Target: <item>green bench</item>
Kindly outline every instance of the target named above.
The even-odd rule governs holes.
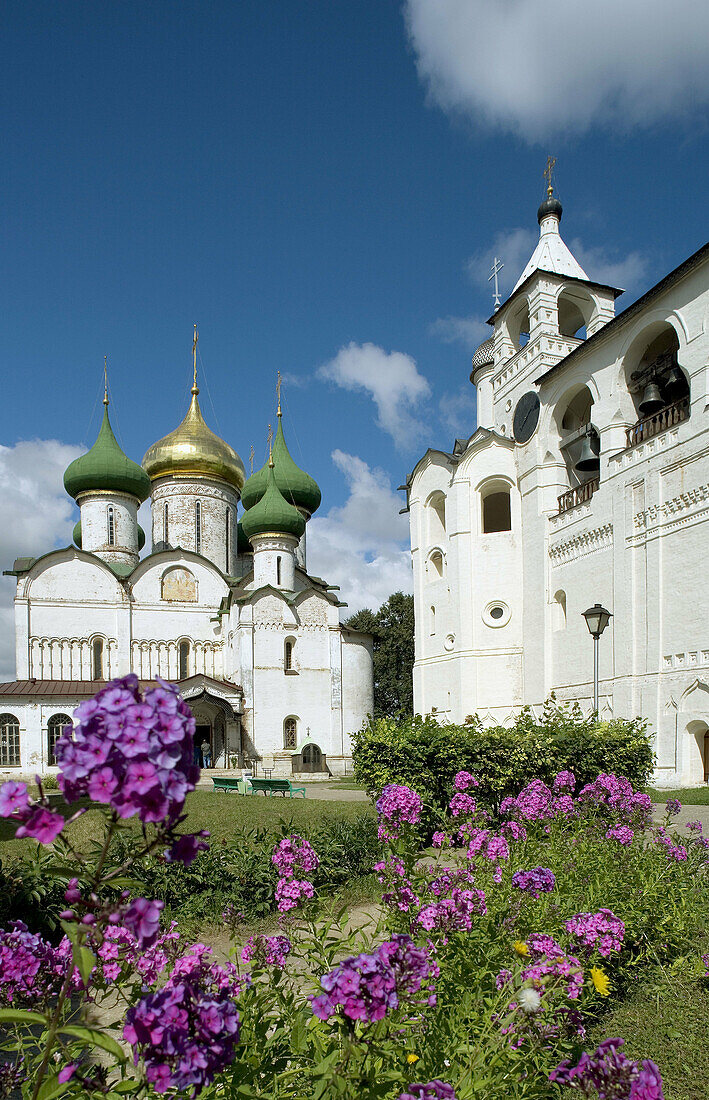
[[[284,797],[287,792],[292,799],[294,794],[300,794],[305,798],[306,791],[305,787],[294,787],[289,779],[269,779],[252,777],[248,780],[254,793],[261,791],[266,795],[271,795],[274,793],[280,793]]]
[[[239,784],[244,782],[236,777],[212,777],[213,781],[213,790],[216,791],[222,790],[226,793],[232,790],[240,791]]]

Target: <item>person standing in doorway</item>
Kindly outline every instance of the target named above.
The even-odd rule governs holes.
[[[211,746],[208,740],[205,739],[201,744],[201,748],[203,763],[203,767],[207,768],[211,768]]]

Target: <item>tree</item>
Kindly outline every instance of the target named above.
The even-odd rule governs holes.
[[[351,629],[369,633],[373,636],[374,668],[374,717],[391,717],[399,715],[411,715],[413,711],[414,616],[414,596],[396,592],[375,613],[365,608],[348,619],[344,625]]]

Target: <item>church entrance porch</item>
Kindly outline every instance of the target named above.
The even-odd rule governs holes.
[[[208,770],[217,769],[228,769],[242,766],[241,723],[241,699],[240,688],[235,693],[233,685],[224,684],[224,698],[221,693],[222,684],[201,676],[196,676],[180,684],[181,693],[193,713],[196,725],[194,742],[195,746],[195,763]],[[226,688],[230,688],[234,698],[226,697]]]

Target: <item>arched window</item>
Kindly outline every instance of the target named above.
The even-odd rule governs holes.
[[[231,530],[231,509],[227,506],[225,520],[225,571],[228,575],[230,567],[230,552]]]
[[[678,362],[679,342],[673,326],[664,325],[652,339],[650,334],[641,342],[636,340],[636,345],[626,358],[626,377],[639,419],[648,419],[657,416],[672,407],[680,406],[685,414],[678,419],[685,419],[689,412],[690,388],[688,378]],[[673,419],[669,423],[679,422]]]
[[[105,678],[104,673],[104,640],[99,637],[95,637],[92,643],[92,680],[100,680]]]
[[[428,541],[433,544],[442,543],[446,537],[446,499],[444,494],[440,491],[432,494],[427,503],[428,523]]]
[[[114,507],[110,505],[107,508],[107,540],[109,546],[115,546],[115,520]]]
[[[178,679],[182,680],[188,678],[190,674],[189,668],[190,660],[190,643],[187,639],[179,642],[178,651]]]
[[[428,566],[428,572],[429,580],[433,581],[442,578],[444,573],[444,560],[442,552],[438,550],[434,550],[429,557]]]
[[[566,594],[562,589],[555,593],[552,611],[552,627],[554,631],[562,631],[566,629],[567,614],[566,601]]]
[[[528,304],[525,300],[520,305],[515,315],[510,318],[508,331],[515,348],[520,349],[525,346],[529,339],[530,325],[530,318]]]
[[[276,573],[277,585],[280,586],[281,584],[281,557],[277,555],[276,562]]]
[[[297,718],[290,716],[284,720],[283,730],[284,744],[285,749],[297,749]]]
[[[566,287],[558,297],[558,322],[560,335],[580,339],[585,339],[587,334],[586,329],[591,320],[594,306],[592,300],[579,289]]]
[[[168,502],[165,501],[163,509],[163,542],[166,547],[169,543],[169,509]]]
[[[429,615],[429,629],[430,635],[434,635],[436,632],[436,611],[435,606],[431,605]]]
[[[20,725],[18,719],[12,714],[3,712],[0,716],[0,766],[20,766]]]
[[[284,672],[295,672],[293,661],[293,654],[295,643],[294,639],[289,638],[285,640],[284,647]]]
[[[50,766],[58,764],[55,757],[55,746],[58,739],[64,731],[65,727],[73,725],[70,717],[63,713],[58,713],[50,717],[47,724],[47,761]]]
[[[482,532],[486,534],[511,531],[511,498],[509,485],[497,482],[489,485],[482,490]]]
[[[591,422],[594,399],[588,386],[582,385],[567,395],[560,401],[555,413],[560,435],[560,449],[568,470],[570,485],[575,486],[597,477],[600,470],[600,438],[597,431]]]
[[[201,553],[202,534],[201,511],[201,502],[197,501],[195,504],[195,547],[197,554]]]

